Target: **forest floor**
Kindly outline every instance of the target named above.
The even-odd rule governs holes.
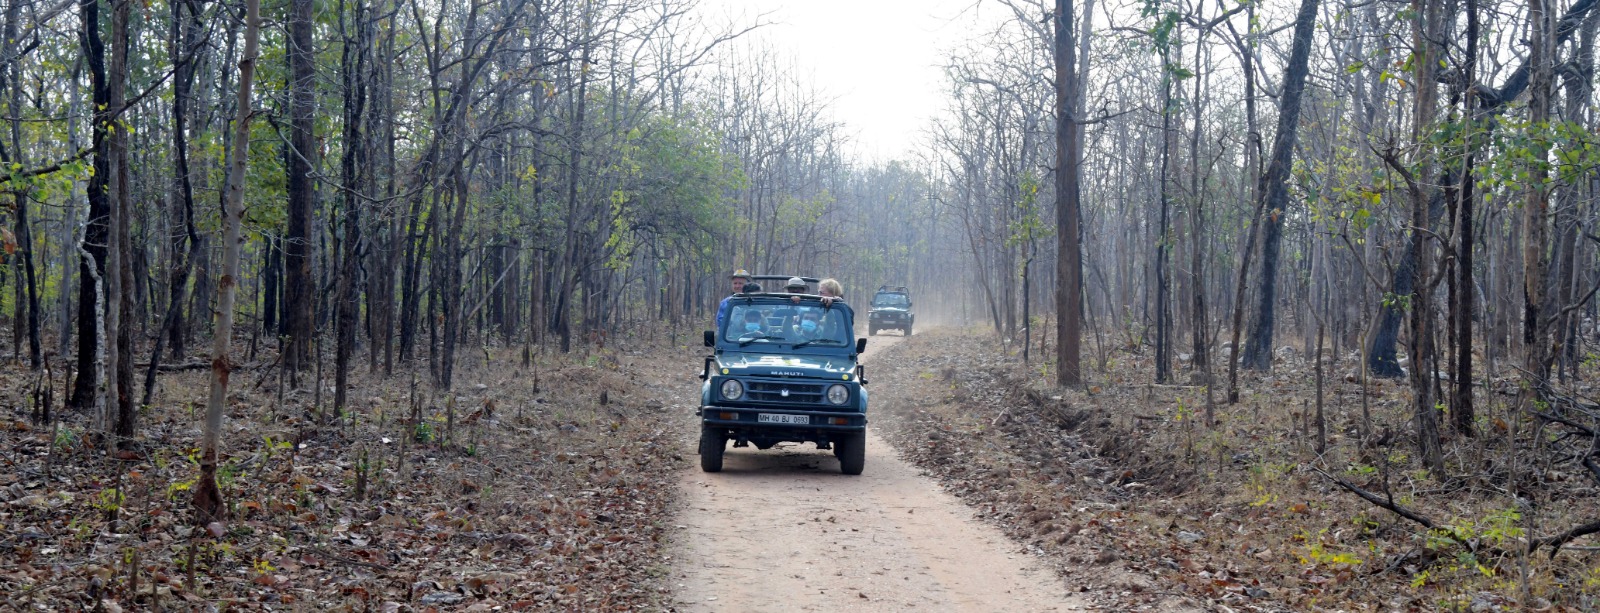
[[[1524,534],[1547,535],[1600,515],[1600,489],[1568,467],[1549,466],[1531,505],[1518,505],[1488,477],[1430,481],[1410,455],[1408,393],[1402,382],[1376,383],[1367,394],[1375,436],[1361,439],[1361,386],[1345,380],[1350,357],[1328,365],[1329,451],[1315,454],[1308,414],[1316,396],[1309,362],[1286,352],[1270,376],[1245,378],[1241,404],[1216,407],[1217,427],[1205,427],[1203,387],[1152,385],[1148,355],[1114,350],[1085,391],[1055,391],[1043,370],[1003,351],[991,333],[936,328],[905,339],[875,336],[869,358],[874,438],[865,476],[843,477],[828,453],[798,448],[729,454],[729,470],[714,482],[697,469],[692,434],[699,348],[680,339],[616,337],[606,349],[538,357],[523,367],[517,347],[463,352],[454,395],[440,397],[407,376],[356,378],[351,409],[341,416],[319,415],[314,407],[331,405],[331,389],[282,392],[270,364],[247,364],[234,376],[221,482],[234,516],[219,539],[189,524],[187,511],[207,372],[165,373],[154,405],[141,414],[139,452],[108,461],[82,412],[58,412],[51,426],[33,420],[31,395],[39,379],[13,364],[0,375],[0,395],[12,409],[0,419],[0,584],[10,607],[28,610],[750,610],[798,603],[781,591],[743,602],[734,581],[709,586],[692,571],[777,573],[798,587],[823,582],[839,600],[814,600],[825,608],[845,610],[942,610],[970,594],[956,569],[1016,578],[1013,593],[991,595],[1029,610],[1595,610],[1600,607],[1600,555],[1591,538],[1576,540],[1554,557],[1516,555]],[[791,508],[815,520],[794,529],[804,548],[726,539],[729,552],[698,559],[694,517],[714,490],[725,522],[741,510]],[[1340,488],[1316,470],[1381,493],[1431,518],[1447,531],[1427,531]],[[1448,442],[1453,466],[1506,452],[1485,437]],[[875,550],[881,570],[837,567],[830,546]],[[1484,395],[1486,420],[1510,417],[1498,393]],[[738,487],[778,487],[776,499],[740,497]],[[908,595],[897,583],[926,587],[923,601]],[[864,496],[862,504],[838,504],[839,496]]]
[[[1409,392],[1402,381],[1374,383],[1367,398],[1376,434],[1361,444],[1361,386],[1354,381],[1355,357],[1328,361],[1324,394],[1330,444],[1325,454],[1314,452],[1315,378],[1311,362],[1281,349],[1272,375],[1245,376],[1239,405],[1217,404],[1215,428],[1204,426],[1204,387],[1146,385],[1153,375],[1149,357],[1128,351],[1110,352],[1107,368],[1082,392],[1056,390],[1043,370],[1004,353],[991,333],[939,329],[908,339],[891,358],[873,361],[875,425],[906,459],[926,471],[1037,559],[1055,568],[1068,585],[1111,599],[1105,610],[1181,608],[1227,611],[1600,610],[1600,553],[1592,540],[1576,540],[1554,557],[1522,555],[1525,534],[1552,534],[1600,517],[1600,492],[1579,467],[1541,466],[1545,480],[1530,507],[1498,492],[1493,476],[1469,475],[1431,482],[1412,457],[1409,420]],[[1428,516],[1442,530],[1430,531],[1366,502],[1332,482],[1335,476]],[[1451,463],[1502,454],[1492,430],[1481,437],[1446,441]],[[1485,397],[1479,404],[1492,428],[1510,401]]]
[[[662,415],[687,416],[667,405],[688,406],[659,376],[693,378],[686,366],[701,348],[653,348],[625,340],[588,354],[543,355],[524,368],[518,347],[462,352],[453,395],[442,397],[403,374],[384,380],[360,372],[345,415],[316,414],[332,402],[332,385],[279,395],[276,368],[250,363],[235,373],[218,482],[233,515],[219,538],[189,524],[189,500],[209,373],[203,370],[162,375],[156,403],[141,414],[139,450],[108,461],[83,412],[58,412],[54,427],[32,421],[30,395],[38,379],[23,368],[8,366],[0,390],[12,409],[0,418],[0,588],[17,610],[229,610],[330,611],[659,610],[667,606],[663,541],[676,478],[694,457]]]

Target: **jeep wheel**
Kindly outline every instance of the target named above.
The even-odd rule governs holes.
[[[868,332],[868,336],[873,336],[877,334],[877,328],[873,326],[869,325]]]
[[[850,435],[835,442],[835,452],[839,459],[842,474],[849,475],[859,475],[863,473],[865,457],[865,432]]]
[[[911,336],[912,334],[912,326],[908,324],[904,329],[904,335],[907,336]]]
[[[723,457],[727,439],[721,431],[713,428],[703,427],[699,443],[699,451],[700,461],[703,472],[713,473],[721,471],[723,466]]]

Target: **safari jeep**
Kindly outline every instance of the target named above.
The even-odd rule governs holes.
[[[905,286],[881,286],[874,296],[869,313],[868,336],[876,335],[881,329],[898,329],[906,336],[911,336],[915,318],[909,291]]]
[[[698,411],[702,427],[698,448],[703,472],[721,472],[726,443],[765,450],[780,442],[813,442],[820,449],[832,449],[846,475],[860,475],[864,469],[867,396],[858,355],[865,350],[866,340],[853,337],[853,310],[840,300],[826,307],[816,295],[756,293],[735,296],[721,330],[706,330],[704,342],[715,351],[705,358],[701,402]]]

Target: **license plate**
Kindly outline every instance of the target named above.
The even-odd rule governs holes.
[[[809,416],[804,415],[774,414],[758,414],[758,422],[763,423],[796,424],[809,425]]]

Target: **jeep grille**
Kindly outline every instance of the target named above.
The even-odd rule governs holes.
[[[750,400],[755,401],[792,403],[801,404],[814,404],[823,402],[824,386],[814,384],[800,384],[769,382],[751,382],[748,386],[747,393]],[[789,393],[784,396],[784,389]]]

